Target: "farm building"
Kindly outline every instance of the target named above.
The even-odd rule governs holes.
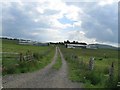
[[[29,45],[42,46],[48,46],[50,44],[48,43],[40,43],[35,41],[27,40],[19,40],[19,44],[28,45]]]
[[[35,43],[32,45],[39,46],[49,46],[49,43]]]
[[[93,44],[89,44],[89,46],[88,44],[86,48],[93,49],[97,49],[98,47],[97,46]]]
[[[33,45],[33,41],[27,40],[19,40],[19,44],[28,45]]]
[[[86,48],[87,46],[88,45],[78,44],[66,44],[66,48]]]

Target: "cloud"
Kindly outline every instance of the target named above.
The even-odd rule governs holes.
[[[68,39],[70,40],[74,40],[83,41],[89,43],[104,42],[117,43],[118,37],[118,26],[117,22],[118,18],[117,3],[112,0],[104,2],[103,0],[99,2],[64,2],[60,0],[55,2],[51,1],[43,0],[44,1],[34,2],[3,2],[2,5],[2,12],[3,10],[2,17],[2,26],[3,36],[8,36],[12,37],[29,39],[43,41],[63,41]]]
[[[97,40],[95,41],[103,42],[107,42],[118,43],[118,18],[117,3],[113,1],[113,2],[109,4],[109,2],[104,2],[107,3],[103,6],[99,5],[100,2],[94,2],[88,3],[84,2],[80,3],[76,2],[78,3],[72,3],[70,2],[66,4],[70,5],[71,5],[71,4],[79,7],[84,11],[80,18],[78,20],[82,21],[81,26],[79,30],[81,30],[85,32],[85,37],[90,38],[94,38]]]
[[[39,28],[35,30],[37,31],[35,32],[29,32],[28,34],[32,36],[32,38],[33,36],[35,40],[38,40],[43,42],[47,41],[48,42],[52,42],[50,41],[55,42],[60,41],[64,41],[65,38],[60,36],[63,35],[59,30],[45,29]]]
[[[114,4],[111,6],[112,5],[107,5],[103,7],[100,7],[98,6],[94,8],[89,12],[88,13],[90,17],[87,21],[87,22],[84,23],[83,26],[85,28],[88,30],[92,30],[87,33],[87,37],[96,37],[96,39],[102,41],[106,42],[107,41],[114,42],[118,42],[118,33],[117,35],[118,31],[118,23],[117,19],[118,21],[118,16],[117,16],[118,14],[117,7],[116,5],[118,4]],[[112,34],[108,32],[110,32],[111,30]],[[99,9],[99,13],[98,11]],[[102,38],[101,36],[102,34]]]
[[[78,21],[73,23],[73,27],[78,27],[76,26],[81,27],[82,21]]]
[[[98,5],[103,6],[112,4],[118,2],[118,0],[102,0],[98,2]]]
[[[90,44],[91,43],[97,43],[95,38],[87,38],[85,35],[86,33],[82,31],[76,30],[72,30],[74,31],[69,31],[68,34],[69,34],[68,39],[71,41],[77,41],[86,42]]]
[[[44,28],[50,28],[57,29],[57,28],[61,29],[71,26],[70,24],[65,24],[65,25],[59,22],[58,19],[62,17],[64,13],[59,12],[62,14],[60,16],[58,10],[64,11],[60,7],[54,8],[56,5],[56,3],[54,3],[48,2],[45,6],[43,3],[39,2],[39,4],[33,3],[28,3],[30,4],[26,3],[22,4],[23,3],[14,3],[16,2],[12,3],[4,3],[6,7],[6,4],[10,7],[9,8],[3,7],[3,32],[3,36],[6,32],[7,33],[9,27],[6,26],[10,26],[11,30],[15,32],[14,28],[15,30],[16,28],[18,32],[20,31],[21,33],[23,28],[24,29],[29,29],[30,31],[30,28],[35,28],[39,27]],[[58,5],[66,7],[63,2]],[[5,17],[4,16],[8,15],[6,16],[8,16],[7,18]],[[44,7],[47,5],[48,5],[48,7]],[[17,29],[21,29],[22,30],[19,30]],[[36,8],[35,6],[36,4]],[[6,29],[7,31],[5,31]],[[15,7],[17,8],[14,8]]]

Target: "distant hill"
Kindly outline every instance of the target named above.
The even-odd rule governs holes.
[[[112,49],[118,49],[118,48],[110,45],[100,44],[90,44],[88,45],[92,48],[99,48]]]

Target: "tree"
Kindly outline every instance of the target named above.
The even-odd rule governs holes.
[[[67,39],[67,43],[70,43],[69,39],[68,41]]]

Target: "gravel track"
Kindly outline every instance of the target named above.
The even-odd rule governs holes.
[[[67,64],[59,48],[57,47],[56,46],[56,51],[54,57],[53,56],[53,61],[48,65],[46,67],[42,69],[31,73],[17,74],[5,76],[3,78],[3,87],[6,88],[80,88],[81,83],[80,85],[80,83],[75,83],[71,82],[68,78],[68,69]],[[62,62],[62,65],[60,69],[58,70],[53,69],[52,67],[55,62],[57,59],[58,53],[60,54]]]

